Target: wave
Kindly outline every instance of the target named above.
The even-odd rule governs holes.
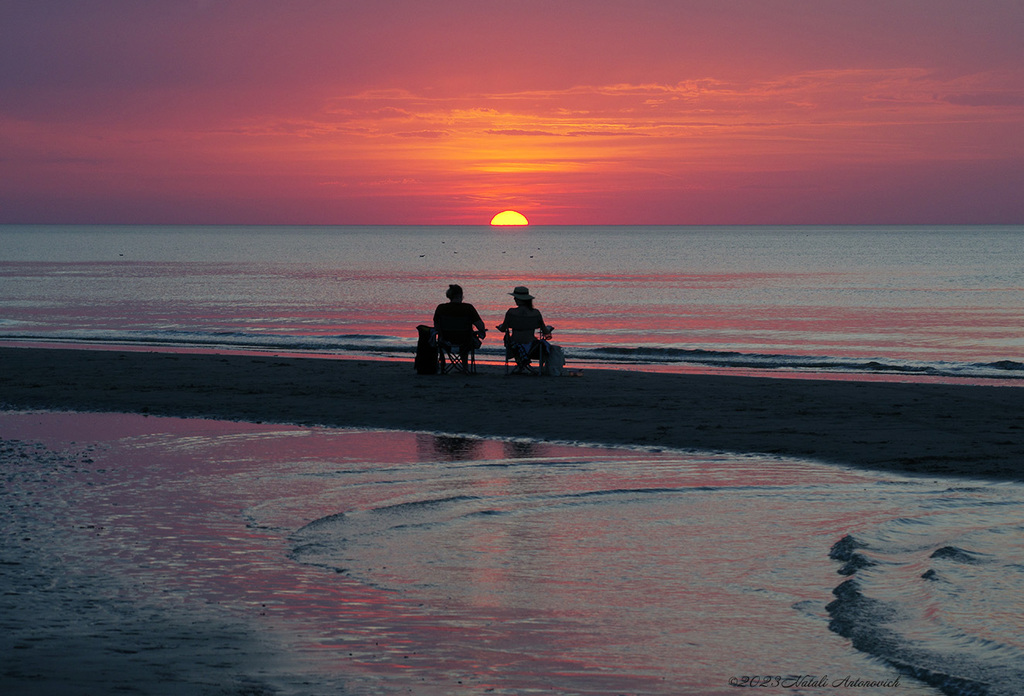
[[[982,363],[903,361],[891,359],[856,359],[845,357],[749,353],[663,347],[641,347],[612,346],[589,349],[594,359],[639,364],[647,363],[658,364],[681,363],[714,367],[768,370],[788,370],[921,375],[948,376],[1024,377],[1024,363],[1010,360]]]
[[[642,346],[563,346],[568,364],[601,366],[648,366],[750,370],[777,372],[926,376],[944,378],[1024,379],[1024,362],[1006,359],[990,362],[919,361],[875,358],[861,359],[839,356],[815,356]],[[405,359],[415,353],[416,335],[398,336],[366,334],[305,335],[240,332],[204,332],[173,330],[135,332],[79,330],[56,333],[0,332],[0,341],[21,341],[113,345],[320,353]],[[503,347],[496,342],[477,350],[478,358],[499,361],[505,357]]]
[[[163,331],[131,332],[69,331],[58,334],[0,333],[0,341],[23,341],[107,345],[213,348],[247,350],[372,354],[389,355],[397,352],[408,353],[415,342],[414,338],[404,339],[397,337],[377,335],[353,334],[306,336],[275,334],[259,334],[244,332],[198,332],[167,330]]]
[[[927,631],[928,639],[921,639],[925,631],[911,629],[915,635],[911,638],[901,630],[907,624],[914,626],[915,611],[904,603],[873,597],[867,588],[872,586],[860,578],[865,569],[874,569],[880,562],[869,557],[869,545],[848,535],[833,544],[829,557],[844,564],[837,572],[850,577],[833,590],[834,600],[827,605],[830,630],[850,640],[854,648],[883,660],[903,674],[925,683],[950,696],[997,696],[1021,693],[1024,689],[1024,669],[1010,666],[1017,660],[1007,658],[1014,649],[989,639],[977,639],[961,634],[951,636],[938,624]],[[952,546],[943,546],[931,553],[929,559],[947,559],[957,563],[974,564],[979,562],[979,554]],[[933,567],[919,576],[925,583],[938,581],[939,575]],[[982,646],[976,650],[964,647],[973,643]]]

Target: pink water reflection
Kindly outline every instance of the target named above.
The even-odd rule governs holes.
[[[351,672],[384,684],[412,685],[418,694],[448,693],[459,686],[514,692],[558,688],[579,693],[729,693],[728,675],[773,660],[791,670],[838,663],[867,675],[876,671],[825,630],[819,614],[836,580],[824,553],[833,539],[856,526],[901,514],[897,500],[865,506],[837,503],[837,492],[869,486],[873,477],[811,463],[755,458],[713,458],[411,433],[367,432],[109,415],[0,414],[0,436],[45,442],[53,451],[88,451],[89,463],[40,495],[49,495],[79,521],[69,538],[54,538],[67,564],[85,574],[101,571],[141,599],[180,602],[201,612],[210,606],[240,616],[283,643],[287,655],[313,673]],[[722,653],[725,645],[745,645],[753,664]],[[786,635],[787,645],[779,651],[758,634]],[[817,609],[793,613],[795,602],[811,602]],[[764,587],[783,601],[764,601]],[[778,572],[780,561],[797,567]]]
[[[42,441],[57,452],[87,448],[95,468],[79,473],[64,493],[63,503],[75,511],[77,538],[62,549],[66,562],[89,574],[97,563],[129,586],[142,586],[197,607],[211,604],[249,617],[256,628],[284,636],[297,660],[312,669],[365,670],[387,681],[400,671],[430,675],[422,693],[442,693],[460,682],[486,688],[493,663],[521,650],[523,636],[499,628],[506,621],[523,619],[528,610],[504,611],[494,602],[485,621],[439,607],[335,573],[288,561],[287,533],[323,511],[314,504],[323,494],[324,482],[338,468],[358,468],[371,462],[378,472],[417,461],[465,461],[480,457],[543,456],[560,450],[551,446],[379,432],[313,431],[291,427],[95,414],[3,414],[0,419],[2,437]],[[543,621],[525,616],[532,627],[529,649],[547,657],[544,668],[554,673],[579,674],[586,666],[560,660],[558,644],[567,640],[556,623],[543,630]],[[353,508],[380,505],[379,493],[364,495],[357,489],[344,497]],[[418,489],[398,480],[391,495],[400,498]],[[274,500],[274,513],[253,515],[269,500]],[[523,687],[535,683],[535,673],[522,671]],[[513,674],[501,678],[506,688],[518,678]],[[634,680],[616,676],[623,687]]]

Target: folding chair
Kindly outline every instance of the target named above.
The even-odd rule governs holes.
[[[534,337],[529,343],[523,343],[513,340],[512,328],[506,328],[504,339],[506,375],[513,374],[520,374],[539,375],[544,374],[547,361],[550,351],[548,340],[551,334],[544,330],[538,330],[538,336]],[[536,359],[536,367],[532,364]]]
[[[472,320],[466,317],[449,317],[443,316],[437,318],[438,325],[434,327],[437,332],[438,367],[441,374],[456,372],[468,375],[476,373],[475,350],[479,345],[479,341],[474,331]]]

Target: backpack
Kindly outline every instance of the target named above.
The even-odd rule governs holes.
[[[433,339],[433,327],[425,325],[417,325],[418,335],[418,340],[414,363],[417,374],[437,374],[438,368],[438,357],[436,345]]]

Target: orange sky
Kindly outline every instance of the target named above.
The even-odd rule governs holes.
[[[1024,4],[1016,0],[867,0],[549,1],[357,2],[250,0],[176,2],[36,0],[0,8],[0,223],[486,224],[500,209],[519,209],[535,224],[761,224],[1024,223]]]

